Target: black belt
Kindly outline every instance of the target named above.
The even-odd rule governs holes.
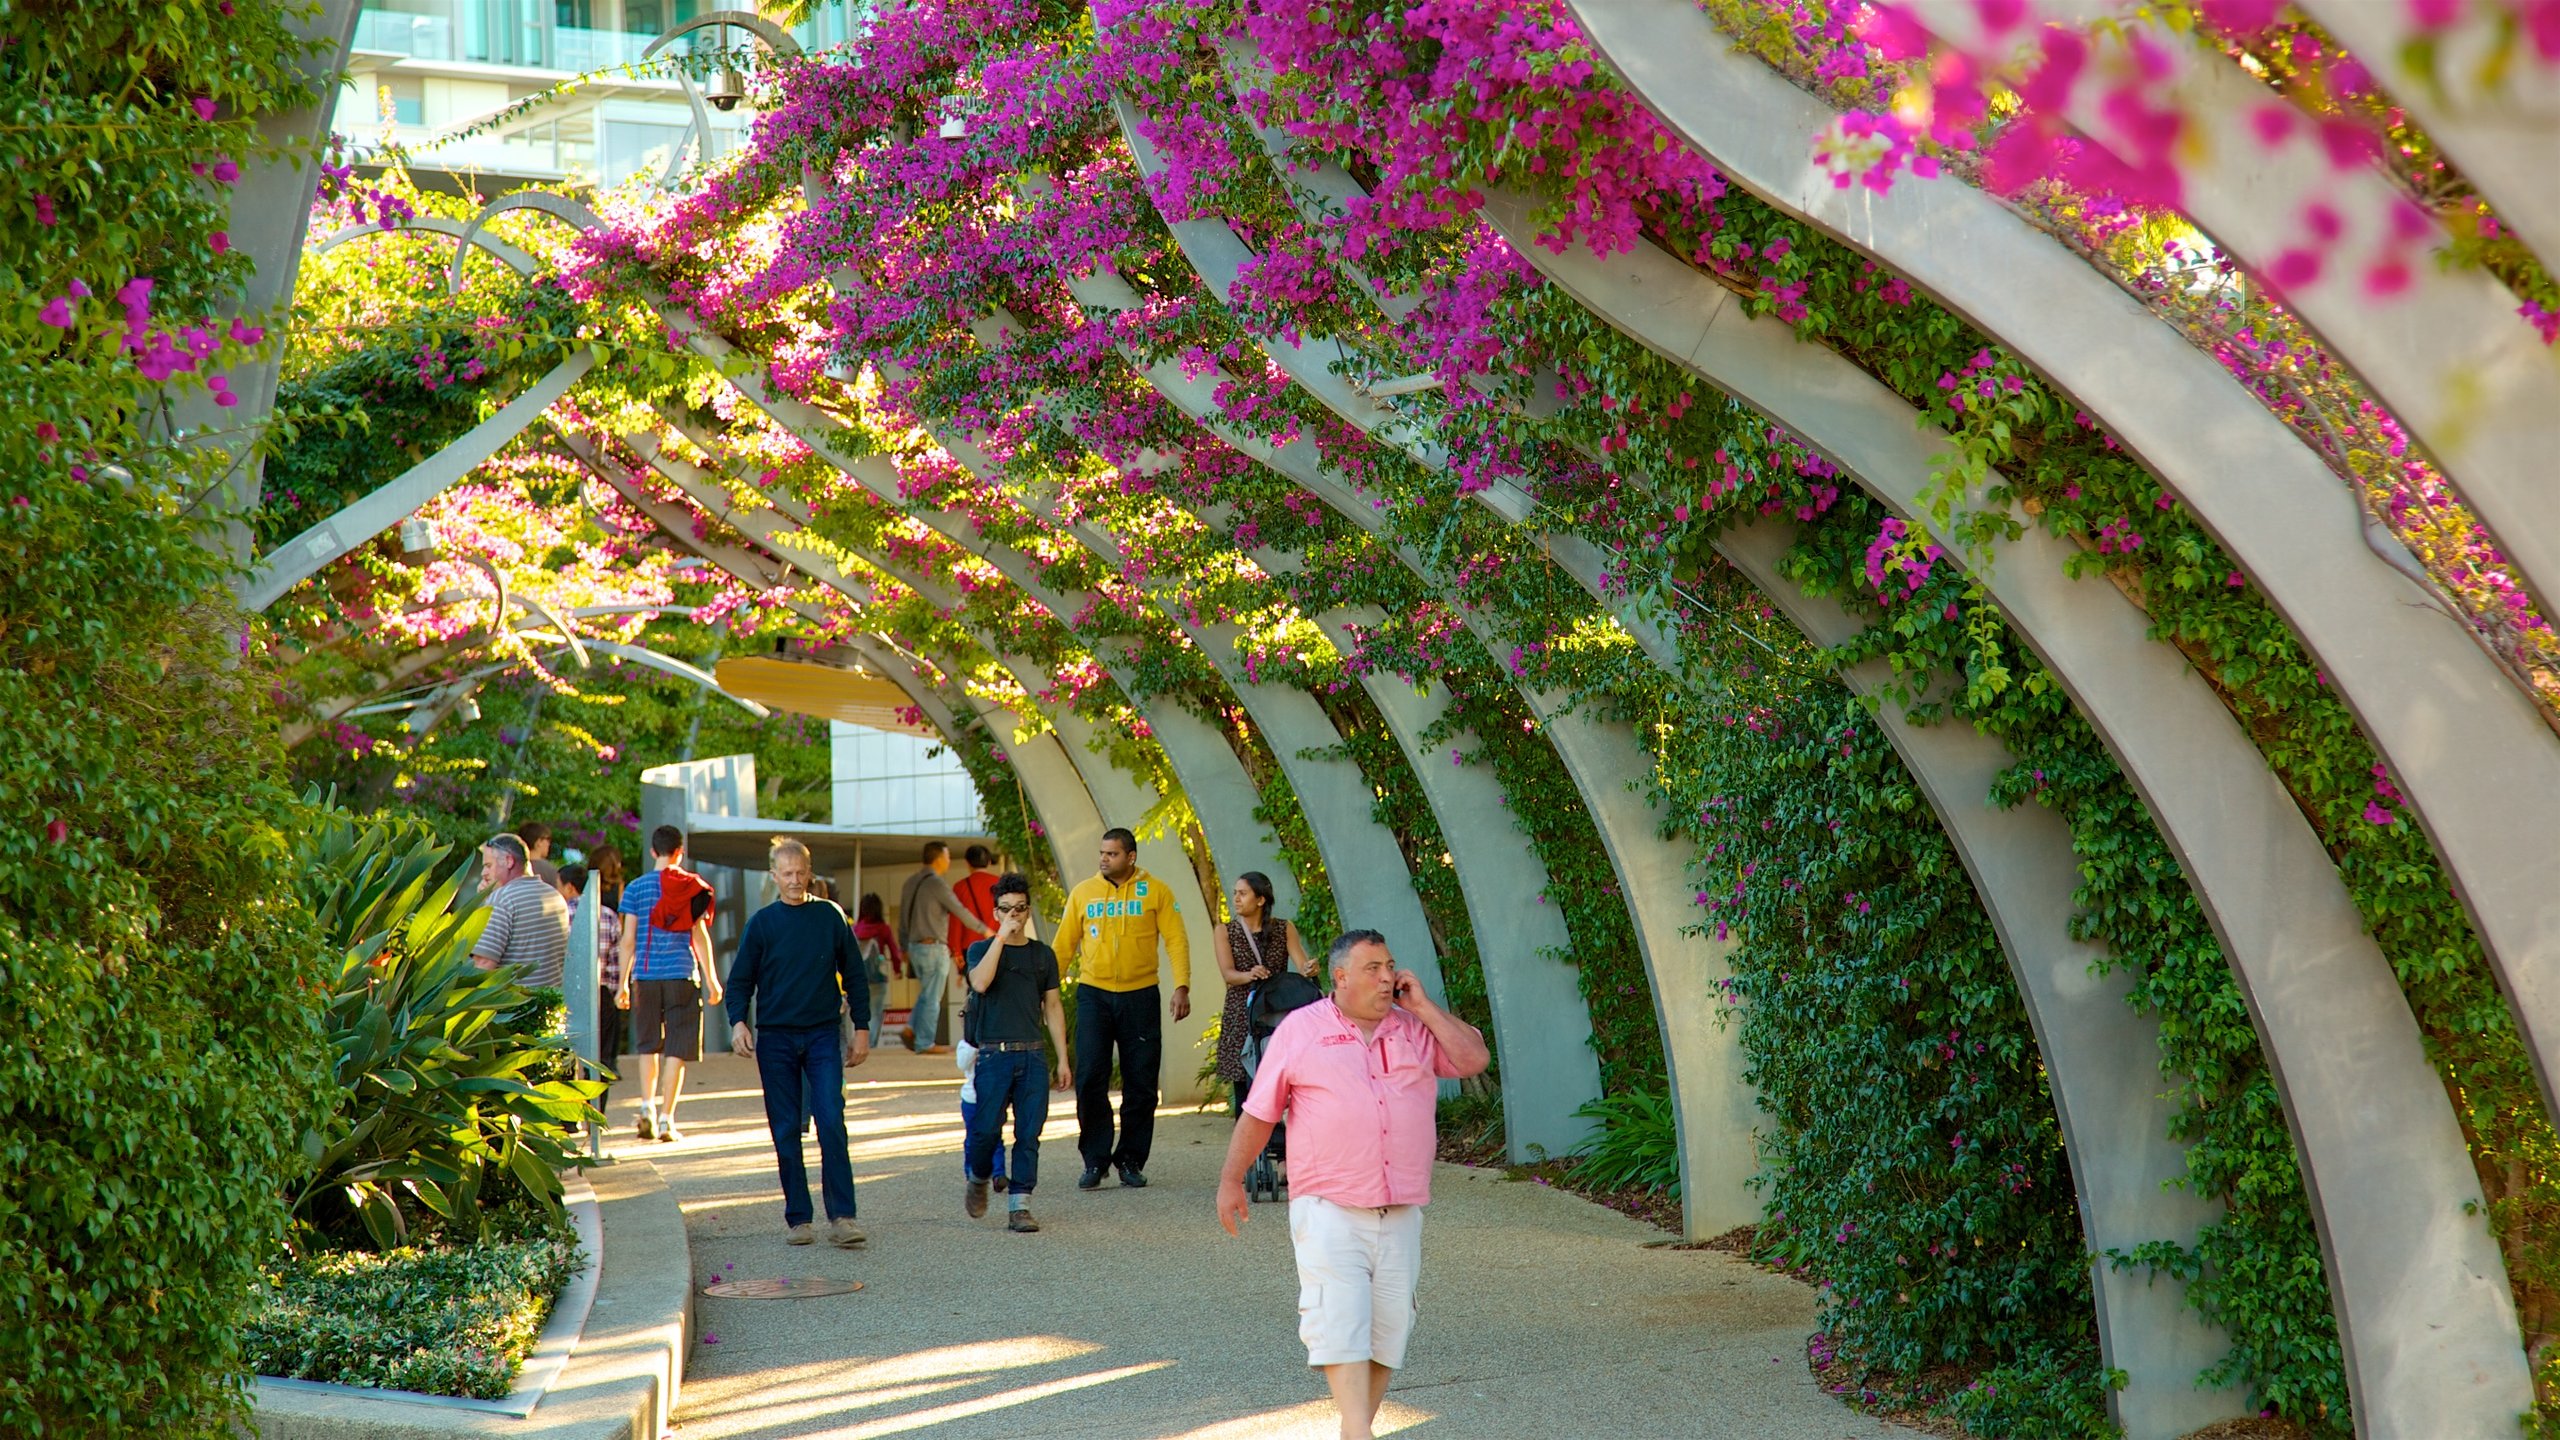
[[[980,1043],[977,1048],[982,1051],[1007,1052],[1029,1052],[1042,1050],[1044,1042],[1039,1040],[1021,1041],[1000,1040]]]

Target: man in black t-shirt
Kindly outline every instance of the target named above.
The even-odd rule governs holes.
[[[1029,882],[1020,874],[1008,873],[995,882],[993,897],[998,929],[991,938],[974,943],[966,953],[966,980],[974,993],[971,1041],[977,1046],[975,1078],[976,1107],[967,1135],[965,1212],[974,1219],[986,1213],[993,1160],[1009,1110],[1015,1137],[1008,1173],[1009,1230],[1025,1234],[1039,1229],[1027,1206],[1036,1184],[1039,1142],[1051,1089],[1066,1090],[1071,1076],[1062,1065],[1054,1072],[1043,1050],[1043,1028],[1060,1057],[1067,1056],[1058,960],[1050,946],[1028,936],[1032,908]]]

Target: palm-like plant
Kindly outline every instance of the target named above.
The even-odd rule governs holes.
[[[315,1167],[294,1198],[296,1219],[309,1229],[338,1230],[350,1213],[377,1247],[400,1245],[422,1218],[463,1239],[482,1239],[492,1223],[487,1203],[519,1195],[556,1216],[561,1205],[560,1171],[579,1162],[580,1125],[597,1118],[603,1084],[574,1077],[567,1039],[522,1029],[531,996],[506,973],[475,968],[469,950],[487,922],[468,862],[435,878],[450,851],[417,821],[354,817],[311,796],[318,823],[305,840],[304,896],[344,958],[325,1013],[342,1101],[316,1135]]]

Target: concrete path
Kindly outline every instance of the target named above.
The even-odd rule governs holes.
[[[1001,1230],[1001,1198],[984,1222],[962,1215],[956,1076],[946,1060],[892,1051],[855,1070],[847,1111],[867,1251],[788,1247],[752,1062],[713,1055],[689,1074],[680,1144],[638,1142],[630,1083],[616,1090],[614,1152],[658,1164],[684,1208],[696,1280],[822,1275],[863,1281],[859,1294],[772,1302],[699,1298],[700,1340],[689,1360],[676,1416],[678,1440],[1045,1436],[1220,1440],[1332,1437],[1332,1414],[1296,1340],[1296,1288],[1283,1207],[1259,1206],[1241,1241],[1217,1229],[1211,1198],[1228,1127],[1224,1114],[1163,1116],[1148,1189],[1078,1192],[1072,1109],[1052,1115],[1034,1209],[1045,1231],[1024,1237]],[[1847,1410],[1814,1387],[1802,1354],[1814,1307],[1808,1288],[1717,1254],[1644,1248],[1662,1233],[1575,1197],[1444,1164],[1428,1216],[1421,1321],[1380,1430],[1414,1437],[1838,1440],[1912,1433]]]

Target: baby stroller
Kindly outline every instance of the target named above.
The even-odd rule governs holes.
[[[1240,1051],[1248,1088],[1254,1082],[1268,1041],[1287,1014],[1323,998],[1314,981],[1286,968],[1249,991],[1246,1000],[1247,1035]],[[1280,1201],[1286,1182],[1284,1170],[1286,1125],[1276,1123],[1267,1144],[1248,1172],[1245,1183],[1249,1201]]]

